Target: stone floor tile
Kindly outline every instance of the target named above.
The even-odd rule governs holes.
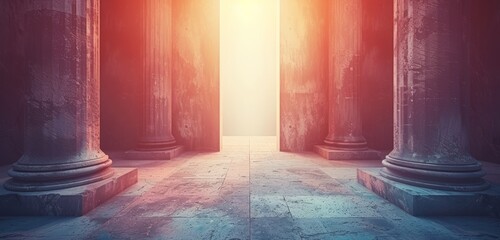
[[[279,179],[257,178],[250,178],[250,190],[252,195],[275,195],[298,196],[319,195],[323,195],[342,194],[340,195],[352,194],[352,190],[333,179],[328,180],[316,179]]]
[[[150,191],[155,194],[178,195],[217,195],[224,181],[224,178],[176,178],[172,177],[164,180],[160,182],[151,188]]]
[[[311,234],[303,235],[304,239],[382,239],[393,240],[400,239],[399,236],[395,236],[390,232],[396,227],[392,223],[380,217],[338,217],[334,218],[323,218],[319,220],[322,224],[324,230],[315,234]],[[419,237],[414,236],[416,240]]]
[[[357,175],[357,169],[355,168],[348,168],[328,167],[322,167],[321,170],[322,171],[326,174],[332,178],[337,179],[356,179]]]
[[[134,203],[138,196],[118,195],[115,197],[110,201],[106,202],[94,209],[86,215],[85,214],[86,217],[95,218],[111,218],[115,216],[120,212],[129,206]]]
[[[252,168],[251,173],[250,172],[251,177],[272,179],[276,178],[297,179],[331,179],[331,177],[326,174],[322,171],[318,169],[313,168],[295,167],[284,167],[282,168]]]
[[[300,230],[294,223],[292,218],[284,217],[271,217],[267,218],[250,218],[250,227],[251,225],[250,233],[251,239],[260,240],[267,240],[271,239],[282,240],[293,240],[295,239],[300,240]]]
[[[245,218],[245,217],[249,217],[249,200],[248,196],[222,196],[192,195],[182,195],[178,196],[166,195],[149,195],[137,199],[131,204],[117,215],[118,217],[127,216],[150,217],[183,217],[187,218],[194,217],[202,218],[213,217],[222,217],[229,216]]]
[[[482,217],[434,217],[422,219],[422,221],[431,221],[441,227],[444,227],[455,234],[460,238],[465,239],[500,239],[500,218]]]
[[[92,233],[92,239],[173,239],[177,240],[210,239],[249,239],[249,220],[244,218],[176,218],[154,217],[123,217],[113,219],[109,221],[103,226]]]
[[[26,217],[4,218],[0,218],[0,239],[86,239],[91,231],[97,228],[110,219],[106,218],[93,218],[85,216],[80,217]]]
[[[250,198],[250,214],[252,218],[269,217],[291,217],[291,215],[286,202],[284,196],[274,195],[252,195]]]
[[[156,185],[159,181],[156,179],[152,181],[149,179],[140,179],[137,183],[130,187],[126,189],[121,193],[120,192],[120,196],[140,196],[149,191]]]
[[[242,181],[230,179],[225,179],[224,183],[223,184],[219,190],[219,195],[223,197],[236,196],[245,196],[249,197],[250,195],[250,189],[248,179],[246,181]]]
[[[295,196],[285,196],[285,199],[289,207],[291,213],[294,218],[321,218],[344,217],[381,217],[376,210],[377,206],[383,200],[373,199],[368,199],[353,195],[342,195],[320,196]]]

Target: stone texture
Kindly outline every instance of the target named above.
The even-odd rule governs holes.
[[[80,216],[84,215],[134,184],[137,183],[137,169],[129,168],[111,168],[106,171],[113,171],[113,176],[104,180],[82,186],[60,190],[37,192],[15,192],[9,191],[0,187],[0,216]]]
[[[493,186],[488,190],[477,192],[462,192],[446,191],[423,188],[409,185],[390,180],[380,175],[381,168],[371,168],[369,169],[358,169],[357,176],[358,182],[370,190],[409,213],[415,216],[460,216],[473,215],[500,216],[500,186]]]
[[[220,100],[219,47],[219,20],[220,0],[199,1],[195,0],[172,0],[172,18],[175,23],[172,27],[173,47],[173,78],[172,82],[173,94],[173,132],[180,144],[185,145],[187,150],[208,151],[219,151],[221,146],[220,131]]]
[[[311,1],[295,0],[280,1],[280,83],[279,118],[280,150],[285,151],[298,152],[311,150],[314,144],[321,142],[328,125],[327,115],[328,111],[328,84],[327,80],[328,68],[328,57],[327,53],[328,43],[326,33],[327,27],[328,1],[316,0]]]

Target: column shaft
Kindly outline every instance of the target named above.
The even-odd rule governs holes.
[[[8,175],[14,178],[4,184],[7,189],[21,191],[49,190],[70,187],[98,181],[111,176],[113,172],[108,168],[112,161],[100,149],[99,50],[99,0],[45,0],[27,2],[26,21],[26,53],[28,77],[26,87],[27,100],[26,107],[24,154],[13,166]]]
[[[143,113],[142,129],[137,150],[145,151],[150,150],[164,150],[174,148],[176,142],[172,134],[172,67],[172,25],[171,0],[149,0],[144,2],[143,29]]]
[[[479,163],[469,155],[465,110],[467,106],[467,70],[468,28],[469,22],[467,1],[431,0],[425,1],[395,0],[395,35],[394,92],[394,149],[383,162],[385,169],[381,172],[385,177],[414,185],[448,190],[471,191],[484,189],[488,186],[481,178],[484,174]]]
[[[325,143],[333,147],[349,149],[366,149],[366,141],[362,134],[362,129],[359,105],[359,86],[361,66],[360,58],[361,52],[362,30],[362,0],[335,0],[331,1],[330,24],[329,40],[330,44],[329,53],[329,133],[325,139]]]

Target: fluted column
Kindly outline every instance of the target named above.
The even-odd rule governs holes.
[[[380,159],[379,153],[368,149],[366,141],[362,133],[362,123],[359,102],[359,87],[361,79],[362,29],[362,0],[334,0],[330,2],[329,23],[330,23],[329,32],[329,131],[324,141],[326,145],[315,149],[322,155],[329,159]],[[329,156],[321,153],[326,151],[329,152]]]
[[[13,166],[8,174],[13,178],[5,183],[5,188],[14,191],[36,191],[66,188],[98,181],[112,176],[113,172],[109,167],[112,161],[100,149],[99,51],[99,0],[42,0],[27,2],[26,21],[26,53],[28,78],[26,84],[27,101],[26,105],[24,154]]]
[[[143,48],[144,53],[143,66],[143,101],[144,99],[142,130],[138,146],[138,149],[164,149],[174,145],[175,143],[171,128],[172,123],[171,116],[171,98],[172,94],[171,87],[172,50],[171,29],[171,1],[165,0],[150,0],[144,2],[144,35]]]
[[[172,133],[172,14],[171,10],[172,4],[172,0],[149,0],[143,2],[143,24],[142,59],[143,75],[142,92],[143,96],[142,117],[142,124],[138,144],[134,151],[127,152],[127,157],[131,159],[169,159],[176,156],[172,151],[177,151],[179,147]]]
[[[468,135],[466,124],[467,93],[469,89],[466,83],[467,75],[467,61],[469,14],[468,1],[431,0],[425,1],[395,0],[395,24],[394,103],[394,149],[383,162],[385,169],[380,173],[387,178],[409,184],[437,189],[463,191],[475,191],[487,188],[488,184],[481,178],[484,174],[478,161],[471,157],[468,150]]]
[[[359,107],[359,101],[360,61],[362,33],[362,0],[332,0],[329,42],[330,42],[329,57],[330,61],[329,66],[329,133],[325,139],[325,143],[334,147],[354,149],[359,148],[366,148],[367,143],[362,134],[361,118]]]

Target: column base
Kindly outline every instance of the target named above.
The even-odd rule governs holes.
[[[378,151],[366,148],[357,150],[339,149],[330,147],[326,145],[314,145],[314,151],[321,156],[326,159],[331,160],[382,160],[383,158],[382,154]]]
[[[29,179],[31,180],[25,180],[22,178],[18,178],[15,176],[21,176],[25,175],[29,176],[30,174],[37,175],[35,174],[58,176],[58,174],[65,174],[72,173],[80,171],[84,171],[87,169],[74,169],[61,171],[43,172],[36,172],[32,173],[28,172],[18,172],[11,169],[8,174],[13,177],[6,181],[3,186],[6,190],[24,192],[49,191],[61,189],[65,189],[84,185],[104,180],[113,176],[115,171],[109,167],[105,169],[98,172],[80,177],[70,178],[59,180],[46,180],[42,178],[39,180]],[[111,165],[111,161],[108,162],[109,166]]]
[[[124,153],[124,159],[135,160],[169,160],[174,158],[178,156],[184,152],[184,147],[182,146],[176,146],[172,148],[165,150],[152,151],[132,150],[128,151]]]
[[[137,183],[138,179],[137,169],[131,168],[111,168],[114,172],[113,176],[104,180],[77,187],[58,190],[38,192],[15,192],[9,191],[0,186],[0,216],[82,216],[127,188]],[[3,185],[7,178],[0,180]]]
[[[410,214],[416,216],[479,216],[500,216],[500,186],[493,186],[487,190],[475,192],[465,192],[447,191],[425,188],[409,185],[391,180],[384,177],[380,174],[381,168],[372,168],[368,169],[357,169],[357,176],[358,183]]]

